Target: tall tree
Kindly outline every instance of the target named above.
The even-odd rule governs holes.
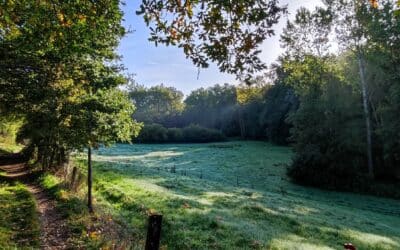
[[[371,1],[367,2],[362,0],[331,0],[326,1],[333,14],[336,26],[335,29],[338,39],[342,47],[348,50],[352,50],[355,54],[358,62],[360,83],[362,95],[363,110],[364,112],[366,128],[367,151],[368,163],[368,174],[372,179],[374,176],[374,164],[372,146],[372,129],[370,112],[368,87],[366,75],[366,64],[365,57],[368,34],[365,25],[365,20],[371,13],[371,9],[377,8],[377,1]]]
[[[173,87],[167,87],[162,84],[148,88],[141,85],[131,85],[129,88],[129,97],[133,102],[137,109],[135,113],[134,118],[141,122],[152,123],[159,123],[164,124],[166,117],[175,117],[180,114],[183,110],[183,98],[184,96],[182,92]]]
[[[124,35],[125,31],[121,24],[122,14],[119,0],[82,1],[78,0],[68,1],[41,1],[26,0],[18,2],[10,1],[1,2],[0,31],[0,85],[2,90],[0,102],[1,110],[23,114],[25,123],[18,137],[29,140],[31,152],[38,151],[38,160],[45,170],[58,165],[68,158],[68,151],[76,149],[90,148],[102,143],[107,144],[113,141],[125,139],[138,128],[131,119],[133,108],[126,96],[119,94],[116,88],[125,82],[119,73],[122,67],[114,62],[118,57],[115,50],[120,38]],[[90,117],[88,126],[88,115],[83,115],[83,110],[88,110]],[[91,197],[89,197],[89,207],[91,210]],[[99,100],[96,105],[93,100]],[[91,184],[91,177],[87,183]],[[91,102],[86,100],[94,98]]]

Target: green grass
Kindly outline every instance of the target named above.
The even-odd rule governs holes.
[[[10,184],[0,183],[0,249],[30,249],[39,247],[39,232],[40,228],[36,209],[35,200],[23,184]]]
[[[116,241],[121,242],[127,239],[121,239],[121,237],[129,238],[129,236],[122,234],[126,231],[121,230],[122,226],[114,222],[108,213],[107,215],[101,211],[96,211],[96,214],[90,214],[87,208],[85,199],[77,194],[70,191],[65,187],[64,183],[60,178],[50,174],[44,174],[37,180],[40,185],[51,197],[56,200],[57,211],[66,222],[66,228],[69,232],[68,249],[113,249],[113,245]]]
[[[0,156],[2,155],[6,155],[12,153],[16,153],[20,151],[23,147],[22,145],[9,142],[5,141],[0,141]]]
[[[361,249],[400,249],[400,201],[347,193],[332,192],[299,186],[291,183],[286,176],[286,166],[290,161],[292,154],[290,149],[260,142],[228,142],[209,144],[147,145],[118,145],[112,148],[98,150],[94,158],[96,163],[94,173],[97,204],[107,207],[112,213],[125,219],[132,227],[137,229],[137,238],[143,242],[145,236],[147,214],[155,211],[164,214],[162,244],[164,248],[173,249],[342,249],[342,243],[351,242]]]

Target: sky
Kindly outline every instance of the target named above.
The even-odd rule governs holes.
[[[181,49],[171,46],[167,47],[162,45],[156,46],[148,41],[149,31],[144,22],[141,16],[136,16],[135,12],[138,8],[141,2],[140,0],[128,0],[125,6],[123,6],[124,16],[124,20],[123,25],[128,29],[133,31],[125,36],[121,41],[118,51],[122,58],[122,62],[126,69],[126,73],[135,74],[135,78],[137,82],[146,86],[154,86],[162,83],[166,86],[172,86],[182,91],[185,95],[189,94],[192,90],[202,87],[208,87],[217,84],[229,83],[232,84],[239,84],[234,76],[219,72],[218,68],[212,64],[208,69],[200,69],[200,73],[198,76],[198,68],[193,65],[191,60],[187,59]],[[276,35],[267,39],[262,45],[261,59],[269,65],[275,61],[282,52],[279,42],[279,36],[286,22],[286,18],[291,18],[297,9],[302,6],[312,9],[321,4],[321,0],[280,0],[281,4],[287,4],[289,15],[281,19],[279,23],[274,28]]]

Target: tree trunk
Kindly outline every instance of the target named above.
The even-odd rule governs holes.
[[[90,213],[93,213],[92,195],[92,167],[91,152],[91,148],[89,145],[88,150],[88,180],[87,178],[88,186],[88,208]]]
[[[367,146],[368,168],[368,173],[369,177],[374,178],[374,168],[373,164],[372,147],[372,138],[371,123],[370,114],[368,106],[368,94],[366,80],[364,59],[361,51],[358,51],[358,61],[360,78],[362,93],[363,105],[363,109],[365,118],[366,126]]]
[[[242,107],[239,107],[238,114],[239,126],[240,130],[241,138],[245,138],[246,134],[245,125],[242,114]]]

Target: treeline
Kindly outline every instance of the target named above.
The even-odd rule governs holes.
[[[256,139],[269,140],[281,144],[287,144],[290,125],[284,121],[290,112],[296,110],[298,106],[298,100],[292,88],[277,82],[273,85],[266,83],[266,79],[262,77],[257,77],[250,86],[243,85],[237,86],[227,84],[194,90],[184,99],[183,93],[174,88],[161,85],[148,88],[138,85],[131,85],[129,89],[129,95],[137,109],[133,116],[135,120],[145,123],[136,141],[145,142],[202,142],[219,141],[227,137],[233,137],[247,139]],[[182,139],[177,139],[172,136],[165,136],[168,131],[179,131],[177,138],[182,137]],[[196,128],[201,138],[195,138],[196,133],[188,133]]]
[[[219,130],[206,128],[201,126],[192,124],[183,128],[166,128],[159,124],[145,124],[141,130],[139,136],[133,139],[135,142],[150,143],[199,143],[214,142],[223,141],[227,139]]]
[[[294,20],[288,23],[283,33],[281,41],[286,50],[280,61],[280,66],[284,74],[284,81],[293,88],[300,100],[299,109],[290,115],[288,121],[292,126],[291,137],[296,155],[289,174],[295,181],[304,184],[340,190],[351,190],[400,197],[400,187],[380,188],[371,179],[382,180],[397,183],[400,179],[400,43],[400,20],[399,5],[392,1],[328,1],[326,5],[311,11],[304,9],[299,10]],[[338,45],[341,51],[335,55],[331,53],[330,45]],[[331,39],[339,44],[332,43]]]
[[[393,1],[350,1],[327,1],[325,5],[312,11],[303,8],[299,9],[294,19],[288,22],[281,37],[281,42],[286,51],[272,67],[268,79],[256,78],[250,86],[245,85],[235,86],[226,84],[195,90],[183,100],[183,93],[171,88],[167,88],[174,102],[158,104],[164,111],[152,113],[145,122],[157,123],[167,128],[176,127],[180,128],[193,124],[221,131],[225,136],[269,140],[276,143],[293,145],[295,155],[289,174],[295,182],[303,184],[338,190],[346,190],[400,197],[400,189],[398,185],[400,178],[400,18],[399,5]],[[138,102],[152,103],[154,89],[166,89],[161,85],[146,90],[142,98],[137,98],[136,88],[144,88],[137,86],[130,91],[130,96],[138,108],[138,113],[151,113],[137,105]],[[142,105],[145,109],[157,105]],[[385,181],[386,185],[380,185],[380,181]]]

